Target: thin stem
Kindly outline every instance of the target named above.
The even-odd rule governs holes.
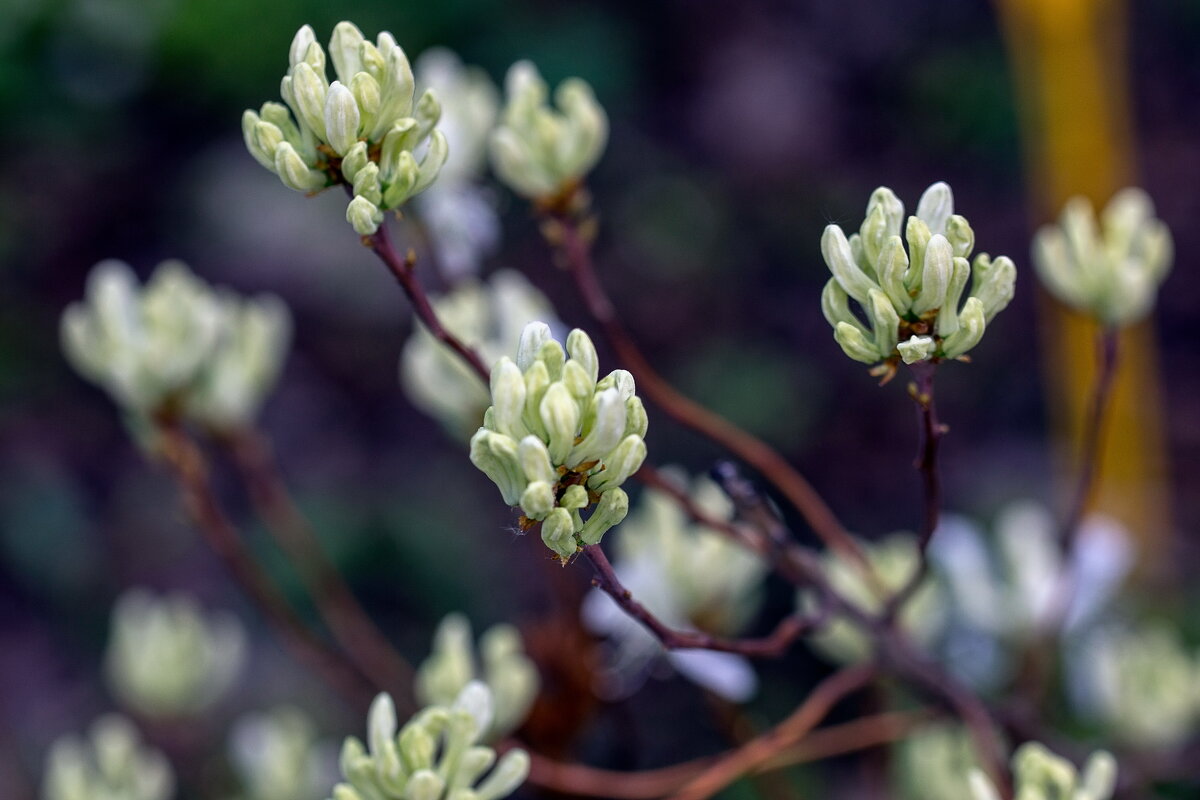
[[[843,668],[818,684],[801,705],[779,724],[765,733],[717,760],[707,769],[677,792],[670,796],[670,800],[702,800],[711,797],[733,782],[771,760],[801,740],[819,723],[840,700],[874,680],[878,675],[878,669],[873,663]]]
[[[413,669],[395,649],[359,603],[337,569],[326,555],[315,532],[295,504],[282,478],[269,439],[253,429],[241,429],[221,439],[239,472],[253,505],[274,538],[299,573],[323,620],[340,646],[376,687],[389,690],[402,712],[415,710],[412,700]]]
[[[701,649],[742,654],[747,656],[773,658],[782,655],[793,642],[823,621],[823,615],[811,618],[792,615],[784,618],[769,636],[757,639],[729,639],[695,631],[676,630],[660,620],[633,597],[631,593],[620,581],[614,569],[599,545],[587,545],[582,552],[595,571],[594,585],[610,596],[627,615],[638,622],[657,638],[666,649]]]
[[[603,798],[607,800],[652,800],[677,791],[724,756],[718,754],[660,768],[629,772],[611,770],[574,763],[559,762],[531,752],[530,783],[541,788],[574,796]],[[758,774],[876,747],[906,738],[916,727],[927,722],[933,716],[927,709],[910,712],[888,712],[814,730],[791,747],[750,771]]]
[[[458,354],[486,385],[490,379],[490,369],[478,354],[443,326],[437,316],[421,284],[414,274],[415,255],[411,250],[403,259],[397,252],[385,223],[379,227],[375,234],[363,238],[365,244],[370,247],[384,263],[400,285],[412,305],[414,312],[434,338],[441,342]]]
[[[621,360],[634,376],[641,390],[675,421],[720,444],[771,482],[803,516],[816,535],[828,546],[864,569],[868,569],[860,548],[810,483],[780,454],[766,443],[678,392],[649,363],[618,316],[612,303],[599,281],[592,262],[590,245],[580,231],[577,221],[569,213],[556,213],[551,218],[556,224],[556,237],[567,265],[591,314],[601,326],[608,340]]]
[[[365,709],[374,693],[354,667],[345,661],[342,655],[315,636],[289,604],[283,594],[254,558],[223,511],[209,481],[209,468],[205,456],[182,428],[172,422],[161,422],[158,427],[162,443],[162,455],[181,492],[186,509],[211,549],[224,563],[236,581],[262,611],[294,656],[322,678],[356,707]]]

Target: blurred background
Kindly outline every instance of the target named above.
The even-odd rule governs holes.
[[[927,184],[948,180],[984,251],[1012,256],[1021,271],[1016,298],[965,364],[939,372],[946,507],[985,520],[1014,498],[1063,505],[1069,408],[1047,376],[1064,376],[1062,337],[1073,335],[1078,357],[1090,358],[1088,338],[1066,332],[1028,270],[1030,236],[1065,196],[1064,160],[1074,153],[1089,184],[1074,188],[1103,200],[1127,180],[1146,187],[1176,238],[1177,262],[1132,359],[1152,368],[1139,379],[1135,416],[1150,426],[1127,431],[1149,449],[1151,511],[1124,520],[1147,550],[1143,574],[1166,609],[1194,610],[1195,531],[1200,527],[1200,361],[1195,325],[1200,289],[1190,254],[1200,240],[1200,4],[1155,0],[1128,4],[1046,3],[1045,7],[1101,7],[1107,23],[1099,111],[1088,95],[1043,95],[1047,70],[1087,82],[1087,62],[1043,58],[1065,44],[1037,34],[1027,2],[832,0],[733,3],[448,0],[440,3],[294,0],[0,0],[0,253],[0,797],[32,798],[48,743],[116,706],[99,673],[113,599],[129,586],[187,590],[205,606],[233,610],[250,630],[251,659],[236,688],[188,737],[162,736],[189,799],[233,796],[223,737],[230,718],[284,701],[301,706],[331,739],[360,732],[364,721],[288,657],[183,518],[173,484],[140,457],[108,398],[70,371],[58,348],[58,317],[99,259],[123,258],[145,277],[162,258],[180,258],[210,282],[283,296],[295,315],[295,341],[281,385],[262,414],[296,496],[365,606],[407,657],[423,658],[435,623],[450,610],[466,611],[478,628],[504,619],[549,637],[555,580],[583,591],[586,568],[551,569],[541,542],[519,538],[491,483],[468,463],[464,447],[413,407],[397,383],[397,359],[413,324],[402,294],[344,222],[344,199],[332,192],[310,200],[286,189],[245,152],[238,124],[242,110],[276,98],[292,34],[309,22],[323,43],[337,20],[352,19],[369,35],[387,28],[412,57],[433,45],[448,46],[499,81],[515,59],[532,58],[552,83],[574,74],[591,81],[613,124],[608,151],[590,181],[602,225],[596,251],[601,278],[653,362],[684,391],[780,447],[854,530],[871,539],[918,523],[914,416],[901,379],[882,388],[839,351],[820,312],[820,231],[830,221],[857,228],[871,189],[888,184],[912,207]],[[677,681],[578,712],[589,721],[561,735],[561,753],[618,768],[659,764],[725,747],[731,734],[695,687]],[[525,204],[500,190],[504,245],[484,268],[515,267],[546,292],[567,324],[589,326],[567,275],[554,267]],[[823,667],[800,646],[784,661],[767,663],[750,719],[777,720]],[[651,458],[702,473],[723,453],[649,409]],[[250,542],[305,615],[312,616],[294,575],[256,525],[233,481],[217,480]],[[1057,119],[1110,122],[1112,147],[1050,146]],[[791,606],[791,590],[771,583],[759,631]],[[663,713],[696,721],[664,726]]]

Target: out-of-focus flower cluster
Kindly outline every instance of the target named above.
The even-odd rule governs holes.
[[[353,23],[343,21],[336,25],[327,50],[337,78],[330,84],[326,74],[326,52],[316,40],[312,27],[305,25],[296,33],[289,51],[289,69],[281,83],[281,94],[287,106],[269,101],[257,112],[246,110],[241,125],[248,150],[260,164],[277,174],[285,185],[297,191],[313,192],[335,184],[348,184],[354,195],[347,208],[347,219],[361,236],[373,234],[384,219],[383,211],[396,208],[431,185],[448,155],[447,140],[435,127],[442,110],[435,94],[428,90],[414,101],[415,83],[409,61],[390,33],[382,31],[372,44]]]
[[[324,767],[326,759],[313,722],[301,710],[285,706],[261,713],[245,715],[237,720],[230,735],[229,750],[231,761],[241,781],[244,800],[322,800],[330,784]]]
[[[1102,751],[1094,753],[1088,760],[1081,775],[1071,762],[1055,754],[1038,742],[1027,742],[1017,749],[1012,761],[1015,786],[1015,800],[1111,800],[1116,787],[1117,765],[1111,754]],[[980,770],[971,773],[971,787],[974,800],[1000,800],[1001,795]]]
[[[340,761],[344,782],[335,785],[331,800],[495,800],[510,795],[524,780],[529,770],[529,756],[521,749],[508,750],[497,762],[495,750],[478,744],[492,723],[493,705],[489,689],[479,682],[471,682],[460,692],[453,704],[429,706],[411,719],[397,732],[396,710],[390,696],[381,693],[369,710],[367,744],[351,736],[344,743]]]
[[[493,701],[492,723],[481,735],[481,741],[495,741],[512,732],[524,721],[537,694],[540,681],[536,667],[525,654],[521,638],[514,626],[502,624],[491,627],[480,638],[477,659],[469,620],[461,614],[450,614],[443,619],[436,631],[430,656],[419,666],[415,686],[415,693],[419,702],[428,705],[451,705],[471,681],[479,681],[488,687]]]
[[[246,639],[244,629],[234,616],[217,612],[205,613],[190,596],[176,594],[160,598],[143,589],[132,589],[121,596],[113,608],[111,633],[106,658],[107,676],[115,694],[131,708],[146,716],[165,717],[195,714],[205,709],[222,696],[235,680],[245,659]]]
[[[223,430],[250,422],[278,376],[287,351],[291,328],[289,311],[279,299],[269,295],[246,299],[226,290],[212,288],[179,261],[162,262],[143,288],[127,264],[117,261],[103,261],[89,275],[84,303],[74,303],[62,314],[61,341],[69,361],[85,377],[103,387],[135,423],[157,414],[179,414],[210,429]]]
[[[980,342],[987,323],[1012,300],[1017,270],[1007,257],[992,259],[985,252],[976,255],[973,265],[967,260],[975,246],[975,234],[965,218],[953,213],[953,197],[949,186],[941,181],[928,187],[905,225],[904,204],[886,187],[877,188],[868,202],[866,217],[858,233],[847,238],[839,225],[827,225],[821,243],[823,258],[833,274],[822,295],[822,310],[844,352],[854,360],[877,365],[878,374],[891,374],[900,359],[907,363],[961,357]],[[848,299],[853,298],[866,314],[866,324],[849,308]],[[966,301],[959,304],[969,281],[973,281]]]
[[[1047,225],[1037,232],[1033,249],[1034,263],[1045,287],[1062,302],[1111,326],[1127,325],[1144,317],[1152,308],[1157,290],[1168,274],[1173,258],[1173,241],[1168,227],[1156,217],[1153,201],[1139,188],[1127,188],[1115,194],[1104,210],[1098,223],[1091,203],[1080,196],[1067,201],[1057,225]]]
[[[494,367],[491,376],[492,405],[485,412],[483,424],[471,439],[470,458],[474,464],[498,485],[505,503],[520,507],[527,521],[542,521],[542,541],[565,561],[582,545],[594,544],[628,514],[629,498],[619,486],[640,467],[646,455],[647,417],[630,373],[617,369],[598,382],[598,355],[588,335],[577,328],[568,335],[565,350],[545,323],[531,323],[522,331],[516,361],[503,357]],[[594,504],[594,508],[586,519],[581,514]]]
[[[679,630],[698,630],[717,635],[734,636],[741,632],[760,607],[766,565],[762,558],[721,533],[703,525],[690,522],[674,498],[658,490],[646,490],[638,506],[622,526],[617,539],[615,569],[623,585],[660,620]],[[618,642],[614,672],[616,679],[639,675],[650,662],[665,653],[655,637],[625,614],[606,593],[594,589],[583,604],[584,621],[595,631],[609,635]],[[668,652],[666,656],[677,670],[690,679],[734,701],[744,701],[754,694],[758,682],[748,660],[736,654],[694,650]],[[686,474],[666,468],[663,476],[690,492],[694,504],[716,519],[732,520],[734,509],[725,494],[709,479],[698,479],[689,486]]]
[[[863,543],[861,547],[875,580],[870,580],[858,566],[830,552],[823,557],[824,571],[831,588],[835,593],[866,613],[875,614],[882,612],[892,595],[907,586],[920,567],[920,557],[915,537],[906,533],[895,533],[878,541]],[[917,588],[899,613],[898,621],[907,634],[920,644],[928,645],[938,636],[945,622],[944,590],[931,575]],[[808,640],[820,651],[839,662],[857,662],[868,658],[872,652],[872,638],[855,621],[840,615],[835,615]],[[808,591],[803,591],[797,599],[802,608],[811,608],[819,600]]]
[[[175,778],[170,766],[161,753],[142,744],[136,730],[130,721],[112,713],[99,719],[93,725],[86,741],[74,736],[64,736],[54,743],[48,753],[43,794],[44,800],[169,800],[175,793]]]
[[[526,325],[537,320],[550,321],[551,327],[559,327],[549,300],[520,273],[512,270],[499,270],[485,282],[474,279],[465,280],[450,292],[431,301],[436,313],[445,328],[478,353],[486,365],[492,366],[511,350],[512,342],[518,340]],[[404,348],[400,368],[401,380],[410,400],[420,409],[436,419],[452,434],[466,441],[475,431],[490,401],[488,391],[462,359],[439,342],[422,327],[416,326]]]
[[[901,790],[906,800],[966,800],[971,796],[970,775],[979,765],[969,734],[960,724],[933,723],[924,726],[903,740],[898,746],[897,772]]]
[[[521,61],[510,68],[505,81],[506,101],[499,124],[491,137],[491,161],[496,175],[516,193],[534,200],[550,200],[570,191],[598,161],[607,142],[608,130],[607,116],[587,83],[577,78],[568,79],[558,86],[554,94],[555,110],[548,105],[549,88],[536,68],[531,62]]]

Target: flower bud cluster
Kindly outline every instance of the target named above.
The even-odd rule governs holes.
[[[383,221],[383,210],[394,209],[432,184],[448,154],[446,138],[434,128],[440,116],[440,105],[433,91],[427,91],[414,101],[415,85],[410,62],[391,34],[383,31],[372,44],[353,23],[342,21],[335,28],[327,50],[337,78],[330,84],[326,74],[327,53],[316,41],[312,27],[305,25],[297,32],[289,50],[289,69],[281,83],[281,94],[286,104],[266,102],[257,113],[249,109],[243,114],[242,129],[247,148],[258,162],[278,175],[285,185],[300,192],[314,192],[336,183],[350,186],[354,195],[347,209],[347,219],[361,236],[372,235]]]
[[[520,749],[511,749],[497,761],[495,750],[477,743],[491,725],[492,701],[488,688],[479,682],[468,683],[451,705],[436,705],[419,712],[397,732],[396,710],[390,696],[381,693],[372,704],[368,716],[368,734],[366,746],[354,736],[346,739],[340,756],[341,771],[345,782],[335,785],[331,800],[494,800],[508,796],[525,780],[529,770],[529,755]]]
[[[1111,800],[1116,787],[1117,765],[1112,755],[1104,751],[1097,751],[1090,756],[1081,775],[1072,763],[1053,753],[1040,743],[1035,741],[1020,745],[1013,757],[1012,762],[1015,787],[1015,800]],[[973,800],[1000,800],[1000,794],[981,770],[974,770],[970,777]]]
[[[1169,272],[1173,258],[1173,241],[1167,225],[1154,216],[1155,210],[1150,197],[1139,188],[1127,188],[1115,194],[1102,213],[1099,226],[1092,205],[1081,196],[1068,200],[1058,224],[1044,226],[1036,235],[1033,248],[1034,263],[1045,287],[1065,304],[1097,318],[1106,325],[1121,326],[1138,321],[1151,310],[1158,288]]]
[[[140,291],[133,271],[123,262],[108,260],[97,265],[89,276],[85,302],[70,305],[61,319],[61,339],[66,356],[83,376],[102,386],[125,411],[135,418],[164,413],[180,414],[209,428],[224,429],[249,423],[276,380],[287,351],[291,325],[287,307],[277,298],[267,295],[249,299],[211,287],[176,260],[162,263]]]
[[[1200,660],[1184,646],[1175,630],[1159,625],[1140,629],[1100,629],[1084,640],[1080,649],[1070,661],[1073,680],[1071,685],[1085,714],[1099,719],[1113,736],[1133,746],[1148,749],[1161,749],[1184,743],[1200,724]]]
[[[526,325],[537,320],[546,320],[555,328],[560,325],[548,299],[519,272],[505,268],[493,274],[486,282],[474,279],[463,281],[450,292],[431,301],[438,318],[445,328],[474,350],[489,367],[511,350],[511,342],[517,340]],[[440,422],[448,432],[465,441],[474,433],[490,400],[489,393],[472,370],[459,357],[431,335],[424,326],[415,326],[401,356],[400,378],[407,395],[414,405]]]
[[[598,382],[598,357],[592,341],[582,330],[574,329],[567,337],[566,352],[545,323],[535,322],[522,331],[516,362],[504,357],[494,366],[491,377],[492,406],[485,412],[483,425],[471,439],[470,458],[474,464],[498,485],[505,503],[523,509],[523,525],[542,522],[542,541],[565,561],[582,545],[594,544],[629,512],[629,498],[619,486],[640,467],[646,455],[647,416],[630,373],[616,369]],[[581,514],[595,504],[587,519]]]
[[[540,680],[536,667],[526,655],[519,632],[512,625],[495,625],[484,632],[479,641],[479,656],[477,660],[469,619],[455,612],[444,617],[435,634],[431,655],[419,666],[416,678],[415,693],[419,702],[431,705],[450,705],[470,681],[476,680],[485,684],[491,692],[494,713],[491,724],[482,737],[484,741],[494,741],[509,734],[523,723],[538,692]]]
[[[873,582],[854,564],[832,553],[826,553],[823,562],[826,578],[832,590],[854,606],[869,614],[882,613],[891,597],[906,586],[920,567],[921,558],[915,537],[907,533],[895,533],[880,540],[861,544],[862,551],[877,581]],[[905,604],[898,616],[898,622],[906,634],[919,644],[929,645],[939,636],[946,621],[942,586],[931,577],[926,579]],[[852,663],[866,660],[873,651],[871,635],[856,622],[844,616],[834,615],[810,640],[815,647],[835,661]],[[809,591],[802,591],[797,599],[802,608],[811,609],[816,600]]]
[[[237,720],[231,732],[229,746],[231,761],[239,776],[246,800],[315,800],[327,790],[330,782],[325,775],[323,745],[318,741],[316,726],[305,714],[296,708],[284,706],[259,714],[246,715]]]
[[[878,364],[877,374],[891,375],[901,359],[907,364],[961,357],[979,343],[987,324],[1013,297],[1016,272],[1012,261],[1006,257],[991,258],[984,252],[975,257],[973,264],[967,260],[974,248],[974,234],[966,219],[954,213],[950,186],[940,181],[925,189],[914,214],[905,220],[903,203],[886,187],[877,188],[868,202],[866,217],[858,233],[847,237],[838,225],[827,225],[821,243],[823,258],[833,274],[822,295],[822,310],[840,346],[848,356],[863,363]],[[852,297],[865,313],[866,323],[848,306]]]
[[[73,736],[61,737],[51,746],[47,758],[43,795],[44,800],[167,800],[175,794],[175,778],[170,765],[160,752],[142,745],[138,732],[129,720],[111,713],[99,719],[92,725],[88,742]]]
[[[220,698],[235,681],[246,657],[246,635],[236,617],[220,612],[205,614],[192,598],[179,594],[160,598],[142,589],[132,589],[122,595],[114,606],[105,666],[109,682],[115,694],[131,708],[148,717],[167,717],[198,713]]]
[[[512,65],[506,77],[506,104],[503,109],[500,123],[492,135],[490,149],[493,168],[499,178],[516,193],[531,199],[548,200],[568,191],[587,174],[599,159],[607,142],[608,121],[590,86],[582,79],[572,78],[561,83],[554,92],[555,110],[548,106],[548,87],[533,63],[522,61]]]
[[[970,776],[979,764],[969,732],[959,723],[937,722],[921,726],[897,745],[896,771],[901,790],[899,797],[909,800],[969,800],[971,795]]]

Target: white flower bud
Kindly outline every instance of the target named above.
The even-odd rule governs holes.
[[[863,363],[874,364],[881,360],[885,357],[880,354],[872,342],[868,340],[861,325],[857,326],[846,322],[838,322],[835,327],[834,338],[848,356]]]
[[[586,545],[597,544],[607,531],[624,520],[629,511],[629,499],[624,490],[615,487],[606,491],[602,494],[597,506],[585,523],[580,533],[580,539]]]
[[[953,250],[945,235],[934,234],[926,247],[921,287],[912,307],[913,312],[919,314],[939,308],[943,305],[953,272]]]
[[[375,234],[383,221],[383,213],[378,207],[365,197],[361,196],[356,196],[348,203],[346,216],[347,220],[358,234],[362,236],[369,236]]]
[[[571,511],[586,508],[591,502],[586,489],[582,485],[574,484],[567,488],[559,502],[560,506]]]
[[[514,749],[505,754],[492,772],[475,790],[476,800],[494,800],[508,796],[520,786],[528,776],[530,768],[530,758],[524,750]]]
[[[612,451],[603,457],[604,469],[590,477],[587,484],[596,491],[603,492],[620,485],[640,468],[647,454],[647,449],[641,436],[629,435]]]
[[[294,190],[304,192],[312,192],[322,188],[326,185],[326,176],[321,172],[308,166],[289,142],[282,142],[275,149],[275,170],[284,184]]]
[[[850,246],[841,228],[836,225],[827,225],[822,236],[821,245],[823,258],[837,281],[848,295],[861,303],[867,302],[869,290],[875,285],[863,272],[854,261]]]
[[[470,457],[473,464],[487,475],[498,487],[506,504],[512,506],[517,505],[527,483],[520,462],[517,443],[507,436],[482,428],[472,438],[470,445]]]
[[[559,464],[564,464],[573,447],[581,416],[578,406],[563,383],[555,381],[548,387],[539,406],[539,415],[548,435],[548,447],[552,462]]]
[[[905,274],[904,283],[910,293],[916,293],[921,287],[925,262],[925,252],[932,235],[927,224],[921,219],[915,216],[910,216],[907,222],[905,236],[908,246],[908,254],[910,266]]]
[[[329,53],[338,79],[344,83],[349,83],[353,76],[362,71],[363,65],[361,54],[364,37],[359,28],[349,21],[342,21],[335,26],[329,45]]]
[[[299,28],[292,41],[289,50],[289,66],[295,66],[304,61],[310,45],[316,43],[316,39],[314,31],[311,26],[306,24]]]
[[[491,375],[491,390],[494,412],[494,420],[498,431],[515,439],[524,436],[526,432],[521,419],[526,399],[526,390],[523,376],[520,370],[512,360],[505,357],[499,360],[493,368]]]
[[[616,389],[607,389],[596,394],[593,401],[595,408],[592,426],[581,441],[575,446],[566,459],[566,465],[573,466],[599,459],[618,445],[622,440],[626,425],[625,403]]]
[[[977,345],[983,336],[986,326],[985,312],[982,303],[978,298],[970,297],[964,305],[962,312],[958,316],[958,327],[956,331],[945,339],[943,345],[944,354],[948,358],[955,358],[965,353]]]
[[[364,198],[377,207],[382,206],[382,189],[378,166],[373,162],[369,162],[357,171],[353,180],[353,192],[355,196]]]
[[[366,167],[370,162],[368,154],[368,147],[366,141],[359,141],[349,149],[342,159],[341,170],[345,179],[353,183],[359,171]]]
[[[574,555],[578,547],[575,537],[575,524],[569,511],[562,508],[554,508],[542,523],[541,537],[544,543],[564,560]]]
[[[626,400],[626,426],[624,436],[634,434],[640,437],[644,437],[648,428],[648,417],[641,399],[635,395]]]
[[[522,495],[520,501],[520,506],[525,516],[537,520],[543,520],[555,506],[556,497],[552,483],[538,480],[529,483]]]
[[[954,205],[952,192],[948,184],[944,182],[936,182],[927,188],[920,198],[915,215],[927,225],[931,236],[945,235],[947,231],[947,223],[953,212]]]
[[[333,81],[326,94],[323,117],[327,141],[339,155],[345,155],[357,141],[360,115],[358,104],[352,92],[339,81]]]
[[[936,344],[933,338],[928,336],[918,336],[914,335],[909,340],[899,343],[897,347],[904,363],[910,364],[929,359],[934,353],[936,349]]]
[[[969,279],[971,271],[969,263],[964,257],[955,256],[953,260],[952,272],[944,300],[940,308],[936,322],[936,334],[943,338],[951,335],[957,331],[959,326],[959,301]]]
[[[325,101],[328,85],[307,62],[301,62],[291,69],[291,90],[294,101],[293,110],[301,121],[321,139],[326,139],[325,122]]]
[[[875,349],[881,356],[885,358],[891,355],[899,340],[899,316],[885,293],[879,289],[872,288],[869,294],[867,307],[869,312],[875,337],[874,343]]]
[[[381,91],[377,80],[367,73],[361,71],[353,75],[349,87],[356,101],[360,114],[359,131],[366,131],[371,129],[379,112],[381,103]]]
[[[447,141],[443,133],[435,129],[430,136],[428,151],[420,163],[419,174],[411,191],[411,195],[419,194],[431,185],[436,179],[442,167],[445,163],[449,153]]]
[[[975,237],[972,228],[964,217],[955,214],[948,218],[946,229],[946,237],[952,246],[955,256],[964,258],[969,257],[974,248]]]
[[[516,362],[518,367],[523,370],[528,370],[533,364],[545,343],[553,340],[553,336],[549,325],[543,322],[531,322],[522,331],[519,341]]]
[[[891,235],[882,247],[876,269],[880,285],[887,294],[897,312],[901,314],[907,313],[911,307],[913,300],[904,281],[909,269],[908,256],[904,249],[904,244],[899,235]]]

